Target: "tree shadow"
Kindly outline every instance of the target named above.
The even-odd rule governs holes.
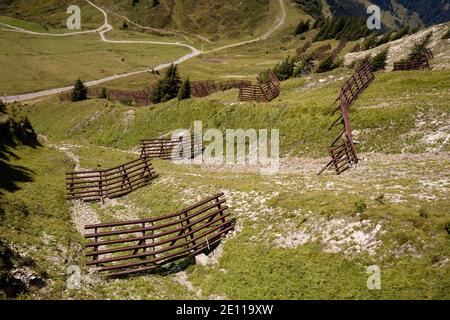
[[[15,166],[8,163],[0,159],[0,193],[1,195],[3,190],[10,192],[18,191],[20,188],[18,185],[19,182],[33,182],[32,175],[35,173],[31,170],[22,166]]]
[[[3,192],[2,191],[14,192],[20,190],[19,183],[28,182],[33,182],[32,176],[36,173],[34,171],[22,166],[17,166],[10,163],[11,159],[17,160],[21,158],[17,154],[12,151],[15,145],[9,146],[1,142],[0,143],[0,196]],[[39,146],[39,143],[32,143],[31,147],[35,148]]]

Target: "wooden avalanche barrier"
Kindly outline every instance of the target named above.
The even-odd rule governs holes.
[[[375,78],[373,71],[369,62],[365,62],[352,76],[349,80],[346,81],[341,90],[338,100],[340,100],[341,104],[345,104],[349,106],[353,103],[368,86],[372,83]]]
[[[338,100],[340,101],[339,106],[333,113],[340,111],[340,116],[332,125],[330,129],[340,122],[343,124],[343,128],[333,143],[332,143],[329,151],[332,159],[319,173],[320,176],[327,168],[334,166],[337,176],[349,169],[351,166],[359,161],[356,152],[350,120],[349,110],[351,105],[370,84],[375,78],[369,62],[367,60],[342,87]]]
[[[236,221],[227,211],[226,201],[223,197],[224,193],[220,193],[178,212],[155,218],[94,225],[87,225],[85,237],[86,241],[86,265],[97,267],[99,272],[105,272],[110,277],[118,277],[153,271],[173,262],[189,257],[193,257],[202,253],[207,254],[216,248],[227,234],[234,229]]]
[[[143,157],[111,169],[104,170],[66,173],[66,178],[67,198],[70,200],[97,201],[107,198],[115,198],[123,196],[147,185],[151,183],[157,176],[148,157]]]
[[[318,53],[314,55],[314,59],[318,61],[322,61],[332,56],[332,53],[330,52],[324,52],[322,53]]]
[[[326,44],[328,45],[324,45],[317,48],[314,52],[315,56],[317,54],[323,53],[332,49],[331,44]]]
[[[255,85],[251,85],[244,87],[240,88],[239,93],[238,101],[246,102],[250,101],[263,102],[267,103],[278,97],[281,91],[280,82],[271,69],[269,75],[269,79],[264,83]]]
[[[340,41],[338,47],[333,50],[331,55],[332,55],[334,61],[338,56],[339,54],[346,46],[347,44],[347,41],[343,40],[345,41]]]
[[[310,42],[312,41],[308,41],[303,47],[297,49],[297,56],[302,55],[300,54],[306,53],[309,48],[310,48],[312,43]]]
[[[239,80],[232,80],[223,82],[219,82],[211,80],[207,80],[205,81],[192,81],[190,89],[191,91],[191,95],[194,97],[202,98],[210,95],[214,93],[228,90],[236,88],[239,89],[251,85],[251,81]]]
[[[191,136],[190,139],[185,140],[182,135],[179,139],[173,140],[169,138],[147,139],[141,140],[141,157],[147,157],[153,159],[160,159],[164,160],[181,159],[187,157],[193,158],[197,155],[202,153],[204,149],[197,145],[196,146],[195,136]],[[179,153],[174,155],[173,152],[175,147],[179,147]]]
[[[317,61],[322,61],[330,57],[332,57],[334,61],[335,60],[339,54],[345,47],[347,43],[346,41],[341,41],[338,46],[333,51],[329,52],[326,52],[332,49],[331,44],[328,44],[320,47],[315,50],[312,54],[313,58]],[[297,58],[298,60],[302,60],[306,58],[309,55],[306,51],[309,47],[306,48],[306,50],[302,51],[306,46],[305,44],[305,47],[297,50]]]
[[[434,55],[430,49],[426,49],[426,50],[421,56],[416,59],[411,61],[399,62],[394,63],[394,67],[393,71],[405,71],[418,70],[422,70],[431,69],[430,65],[429,60],[434,59]]]
[[[106,98],[111,101],[128,102],[133,103],[140,106],[143,106],[151,104],[151,88],[145,88],[145,89],[134,91],[128,91],[112,89],[106,89]],[[103,88],[88,88],[87,94],[88,98],[97,98],[101,96]],[[71,92],[69,92],[64,94],[60,95],[60,101],[71,101]]]

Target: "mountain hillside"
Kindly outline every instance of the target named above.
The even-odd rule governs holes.
[[[421,26],[421,27],[449,21],[450,19],[450,0],[357,0],[295,0],[306,12],[316,18],[323,17],[330,13],[334,16],[340,16],[342,15],[351,16],[355,15],[360,16],[367,16],[366,11],[367,6],[373,4],[380,6],[382,13],[382,22],[384,26],[392,29],[396,29],[408,25],[411,27]]]
[[[82,29],[98,28],[103,22],[103,17],[101,13],[84,0],[73,0],[69,1],[61,0],[35,0],[31,1],[25,0],[0,0],[0,15],[36,23],[45,30],[35,30],[38,31],[43,31],[53,29],[66,28],[66,21],[69,16],[66,11],[70,5],[78,5],[81,9]]]
[[[148,27],[173,30],[199,34],[214,40],[220,38],[234,38],[242,36],[251,36],[257,33],[260,28],[264,28],[273,23],[273,18],[277,11],[272,12],[272,8],[279,10],[278,0],[232,0],[228,1],[192,0],[95,0],[97,4],[120,16],[126,17],[139,24]],[[79,5],[82,10],[82,19],[83,23],[92,21],[95,10],[84,1],[80,0],[70,2],[58,0],[36,0],[31,6],[29,1],[21,0],[17,1],[5,0],[0,0],[0,16],[2,15],[40,23],[46,28],[53,27],[63,27],[67,17],[66,8],[71,4]]]
[[[214,38],[222,37],[229,38],[237,37],[241,35],[252,35],[262,25],[273,20],[270,10],[270,0],[250,0],[244,1],[238,0],[222,1],[200,0],[155,0],[151,1],[135,0],[123,0],[115,1],[107,0],[97,1],[99,3],[121,13],[137,23],[147,26],[157,28],[165,28],[174,29],[180,31],[191,32]]]
[[[372,49],[348,54],[345,57],[344,62],[347,66],[360,59],[362,59],[368,56],[375,56],[384,50],[389,48],[389,52],[387,58],[387,69],[392,71],[394,63],[402,59],[406,58],[408,54],[416,43],[423,39],[427,34],[431,34],[431,42],[429,46],[434,55],[433,64],[433,70],[440,70],[446,69],[450,68],[448,52],[449,40],[443,37],[449,30],[448,24],[440,24],[425,29],[411,35],[406,36],[402,38],[379,46]]]

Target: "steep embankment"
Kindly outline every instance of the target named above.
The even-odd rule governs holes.
[[[237,90],[217,94],[205,99],[191,99],[180,103],[174,101],[159,105],[135,109],[133,119],[128,119],[129,107],[100,100],[93,100],[77,103],[65,103],[61,105],[58,100],[48,100],[40,102],[26,108],[38,131],[46,134],[52,139],[79,139],[102,145],[130,148],[137,146],[140,139],[155,137],[166,134],[175,129],[191,127],[194,120],[204,121],[204,128],[278,128],[281,133],[281,149],[284,154],[317,156],[326,154],[328,144],[334,139],[337,132],[326,130],[335,118],[329,115],[340,87],[352,71],[348,69],[339,69],[329,74],[315,75],[302,79],[294,79],[282,83],[282,96],[268,104],[236,103]],[[449,119],[448,106],[449,102],[448,89],[448,71],[420,71],[418,72],[385,72],[377,74],[376,80],[359,99],[352,113],[352,124],[357,133],[357,138],[361,143],[360,149],[364,152],[375,151],[389,153],[396,153],[404,151],[420,152],[434,146],[448,150],[448,145],[440,145],[445,139],[431,139],[430,145],[425,144],[426,136],[439,132],[446,132],[446,122],[436,119]],[[59,125],[53,126],[56,121]]]
[[[65,285],[66,267],[72,264],[80,265],[81,239],[76,233],[71,224],[68,206],[64,198],[64,172],[70,168],[71,164],[64,155],[40,145],[29,121],[15,109],[10,107],[5,109],[1,107],[0,114],[0,298],[14,298],[18,296],[59,298]],[[56,288],[60,288],[58,292],[50,294]]]

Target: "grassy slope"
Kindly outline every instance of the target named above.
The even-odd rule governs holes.
[[[47,296],[69,298],[124,298],[149,299],[222,297],[247,299],[264,298],[333,298],[433,298],[448,299],[450,285],[448,278],[449,237],[445,230],[450,209],[447,186],[437,184],[450,178],[448,157],[433,159],[424,155],[395,161],[370,161],[342,177],[328,175],[317,177],[315,168],[306,173],[297,172],[273,177],[263,177],[250,173],[207,170],[195,167],[177,167],[169,163],[155,161],[155,169],[162,175],[154,184],[120,200],[120,204],[109,207],[91,205],[104,222],[118,220],[124,204],[135,206],[135,214],[141,217],[155,216],[182,208],[195,195],[227,190],[237,194],[228,197],[232,212],[237,216],[243,229],[224,244],[225,253],[217,267],[205,268],[190,265],[186,270],[189,279],[202,293],[197,296],[176,282],[176,275],[151,275],[112,282],[106,281],[84,285],[81,291],[63,291],[64,268],[52,266],[52,275],[59,285]],[[328,74],[284,82],[282,96],[269,104],[236,104],[237,91],[221,93],[205,99],[192,99],[179,104],[175,102],[136,109],[99,100],[61,104],[56,98],[44,99],[25,107],[35,128],[56,143],[72,139],[80,146],[73,149],[84,168],[109,167],[137,156],[96,146],[100,145],[127,148],[135,147],[140,139],[166,133],[173,129],[191,126],[193,120],[204,120],[205,127],[234,128],[280,128],[282,138],[282,151],[293,155],[322,156],[337,132],[326,132],[327,125],[333,120],[328,113],[343,80],[328,83],[331,75],[336,79],[350,74],[348,69],[340,69]],[[360,151],[381,151],[395,154],[401,151],[422,152],[429,147],[440,147],[449,152],[449,145],[441,146],[442,139],[430,146],[420,142],[421,138],[441,128],[449,117],[448,70],[431,72],[379,73],[375,81],[361,97],[352,112],[352,123],[359,132]],[[383,243],[376,256],[357,255],[352,257],[342,253],[325,253],[323,244],[318,241],[292,249],[277,248],[273,242],[277,234],[300,229],[307,219],[329,219],[340,218],[358,222],[365,219],[382,224],[385,233],[379,236]],[[195,78],[219,78],[240,72],[250,78],[303,43],[297,39],[287,38],[286,42],[269,41],[228,51],[218,56],[230,59],[219,65],[210,56],[182,65],[183,75],[190,73]],[[22,149],[16,152],[24,159],[13,162],[34,169],[37,175],[34,183],[20,183],[21,187],[30,194],[40,194],[47,180],[53,187],[44,203],[44,212],[64,212],[59,219],[67,229],[60,236],[79,238],[68,223],[68,206],[62,199],[63,191],[62,174],[70,165],[60,153],[44,148],[36,150]],[[377,263],[382,269],[382,292],[369,291],[366,287],[366,267]],[[18,219],[9,224],[8,238],[15,242],[20,240],[15,229],[22,221]],[[52,252],[41,251],[41,264],[45,266],[59,263],[51,260]],[[355,214],[355,202],[366,203],[367,209],[360,215]],[[412,245],[419,254],[417,258],[413,252],[394,253],[400,248]],[[125,111],[135,110],[135,120],[125,124]],[[28,201],[21,191],[6,196]],[[52,162],[52,169],[45,165],[46,158],[62,160]],[[260,200],[251,200],[256,194],[267,200],[264,206]],[[48,223],[47,232],[55,233],[54,223]],[[421,120],[431,120],[424,127],[416,127]],[[269,55],[261,55],[261,47],[270,49]],[[22,233],[35,234],[34,225]],[[247,204],[250,209],[240,211],[238,206]],[[137,83],[144,83],[146,79],[136,79]],[[268,236],[263,233],[272,228]],[[46,249],[55,250],[53,244]],[[318,79],[328,79],[324,84]]]
[[[27,108],[30,117],[37,130],[56,140],[79,139],[92,143],[127,148],[131,148],[137,146],[141,138],[158,136],[179,128],[190,128],[195,120],[203,120],[205,129],[210,128],[279,128],[281,136],[281,149],[284,154],[319,156],[325,155],[328,145],[337,135],[337,129],[329,131],[325,130],[335,120],[329,113],[333,108],[332,104],[341,85],[344,80],[332,82],[328,84],[320,84],[319,79],[329,79],[329,74],[315,75],[309,81],[319,87],[308,89],[304,88],[306,79],[296,79],[287,81],[282,84],[282,93],[279,98],[268,104],[236,103],[237,94],[236,90],[214,95],[205,99],[193,99],[180,103],[173,101],[165,104],[135,109],[135,120],[129,125],[124,120],[126,111],[131,108],[99,100],[92,100],[75,104],[66,103],[62,105],[55,99],[43,100]],[[432,119],[448,117],[448,71],[429,71],[425,72],[389,73],[379,73],[375,81],[355,105],[352,114],[352,126],[360,132],[358,139],[361,143],[360,150],[364,152],[376,151],[388,153],[398,153],[402,151],[423,152],[427,146],[418,142],[423,136],[443,125]],[[416,119],[419,115],[429,121],[417,132]],[[348,70],[338,70],[333,73],[335,79],[347,74]],[[57,127],[53,125],[56,121],[60,123]],[[437,140],[436,145],[443,141]],[[74,115],[73,108],[77,110]]]
[[[219,171],[194,167],[179,167],[160,161],[153,163],[161,176],[155,183],[124,198],[116,205],[105,207],[91,205],[103,222],[121,219],[125,204],[133,207],[133,214],[141,217],[156,216],[179,209],[197,195],[211,194],[222,189],[232,194],[228,196],[232,212],[238,217],[241,231],[225,243],[224,254],[217,267],[205,268],[191,265],[185,270],[190,281],[203,292],[198,295],[185,289],[176,282],[175,274],[157,274],[112,282],[104,281],[86,286],[80,291],[64,292],[63,297],[90,298],[203,298],[218,296],[234,299],[370,298],[445,299],[449,298],[448,265],[444,259],[450,255],[449,237],[444,227],[448,224],[448,188],[438,183],[449,178],[448,157],[433,158],[432,154],[423,154],[414,158],[394,156],[389,160],[373,160],[361,164],[359,169],[340,177],[328,174],[322,177],[315,176],[318,168],[270,177],[264,177],[247,172]],[[133,109],[137,118],[126,126],[123,121],[125,112],[131,108],[96,100],[63,104],[49,98],[25,107],[37,131],[46,134],[51,141],[76,140],[79,146],[72,150],[80,156],[81,166],[86,168],[105,167],[132,159],[135,155],[104,148],[96,148],[95,144],[128,148],[136,146],[140,138],[166,133],[172,129],[190,126],[193,120],[204,120],[207,127],[233,128],[264,127],[281,128],[282,148],[285,152],[293,148],[293,155],[323,155],[333,135],[324,129],[332,120],[328,113],[342,81],[320,85],[319,78],[340,77],[348,71],[340,68],[331,74],[317,75],[308,80],[314,88],[304,88],[305,79],[284,82],[281,98],[269,104],[235,104],[236,92],[221,93],[206,99],[191,99],[178,105],[174,102],[149,107]],[[443,124],[438,121],[417,129],[416,118],[448,119],[448,71],[380,73],[352,110],[352,123],[360,132],[361,150],[394,153],[401,151],[424,152],[426,146],[418,142],[421,137],[437,130]],[[382,225],[383,233],[376,237],[383,242],[374,257],[363,254],[326,253],[324,245],[318,241],[291,249],[278,248],[273,244],[278,235],[301,229],[308,219],[317,220],[343,219],[350,222],[367,220]],[[378,264],[382,271],[382,291],[369,291],[366,287],[366,266]],[[358,202],[368,206],[361,214],[355,214]],[[251,209],[238,210],[241,205]]]
[[[70,3],[52,0],[41,0],[33,1],[21,0],[19,1],[13,1],[11,4],[0,11],[0,16],[10,17],[33,22],[38,26],[34,31],[42,32],[41,29],[53,32],[63,31],[67,32],[66,21],[69,16],[66,12],[69,5],[77,5],[81,8],[82,30],[96,29],[103,24],[103,15],[96,9],[83,0],[73,0]],[[20,27],[25,27],[20,21],[13,21],[6,22],[0,19],[0,22],[8,23]]]
[[[72,264],[80,264],[81,237],[70,224],[69,205],[64,199],[64,172],[73,166],[63,154],[41,147],[34,149],[27,147],[20,147],[16,149],[8,148],[9,159],[6,166],[2,166],[2,175],[8,175],[8,180],[16,186],[7,190],[1,190],[0,213],[1,213],[0,234],[9,242],[14,244],[22,255],[33,259],[36,264],[33,269],[40,275],[50,280],[52,291],[47,297],[60,298],[66,281],[65,268]],[[50,292],[42,293],[45,297]]]
[[[194,167],[178,167],[166,162],[155,161],[155,169],[162,175],[155,183],[120,200],[119,204],[107,207],[92,205],[104,222],[117,220],[117,212],[122,212],[124,203],[138,209],[133,212],[141,217],[156,216],[179,209],[198,194],[209,194],[221,190],[230,190],[238,195],[229,196],[231,211],[238,217],[241,231],[235,236],[226,241],[224,254],[217,266],[206,268],[190,265],[186,270],[189,279],[202,293],[199,297],[177,285],[174,274],[157,274],[117,281],[105,281],[86,286],[80,291],[65,292],[63,297],[90,298],[132,298],[137,299],[226,297],[232,299],[344,299],[390,299],[395,298],[414,299],[449,298],[448,263],[440,267],[436,265],[449,255],[449,237],[444,228],[449,221],[446,213],[450,209],[445,190],[434,189],[435,201],[420,200],[413,194],[425,192],[421,181],[436,181],[438,171],[440,178],[448,178],[448,158],[447,161],[400,161],[387,165],[375,162],[364,165],[363,169],[340,178],[329,174],[319,178],[313,173],[286,174],[275,177],[263,177],[249,173],[209,171]],[[275,248],[273,242],[277,235],[302,226],[307,220],[320,218],[356,221],[368,220],[382,225],[385,234],[377,236],[384,242],[376,256],[358,255],[350,257],[342,253],[326,253],[321,242],[315,242],[292,249]],[[109,166],[113,160],[120,162],[134,156],[86,146],[74,149],[79,156],[83,167],[91,167],[96,165]],[[378,264],[382,270],[382,291],[369,291],[366,287],[366,266]],[[404,244],[417,248],[418,258],[411,252],[395,253]],[[355,215],[355,201],[364,202],[368,208],[360,215]],[[390,197],[399,192],[405,196],[406,202],[394,202]],[[256,196],[268,198],[266,205],[251,198]],[[239,205],[250,205],[250,209],[239,210]],[[330,184],[334,185],[334,193],[326,189]],[[374,200],[383,194],[384,200]],[[313,213],[313,217],[306,218],[308,212]],[[420,208],[427,216],[420,216]]]
[[[104,0],[96,2],[115,13],[119,13],[127,16],[132,20],[145,26],[156,28],[166,28],[185,33],[198,33],[215,41],[221,39],[234,39],[247,37],[262,33],[269,28],[273,22],[273,18],[279,10],[278,0],[252,0],[243,2],[238,0],[234,0],[226,2],[217,2],[213,4],[205,0],[197,1],[162,0],[160,4],[152,9],[150,1],[141,1],[133,7],[129,0],[115,1]],[[65,23],[68,16],[66,12],[68,5],[54,0],[44,0],[34,1],[31,6],[28,1],[14,1],[0,11],[0,15],[22,19],[37,23],[43,29],[52,30],[65,29]],[[102,22],[102,15],[94,8],[82,0],[74,0],[71,4],[80,5],[82,14],[82,29],[97,28]],[[112,20],[116,27],[122,26],[123,19],[117,18]]]
[[[189,52],[189,50],[184,48],[143,44],[129,45],[101,43],[97,35],[87,35],[54,39],[49,37],[41,37],[0,31],[0,62],[3,67],[3,71],[0,81],[1,93],[14,94],[47,89],[72,84],[75,79],[80,78],[86,80],[92,80],[128,71],[133,71],[171,61]]]
[[[83,288],[89,292],[95,291],[95,297],[83,291],[70,290],[66,289],[67,268],[72,265],[80,266],[84,275],[88,272],[83,266],[83,253],[82,248],[84,241],[76,231],[71,222],[69,212],[69,203],[65,199],[64,172],[69,171],[73,168],[73,163],[61,152],[51,148],[41,147],[34,149],[27,147],[19,147],[14,149],[8,148],[10,158],[7,162],[7,171],[2,165],[2,180],[9,171],[12,175],[7,178],[16,185],[9,190],[0,190],[0,214],[1,218],[0,227],[0,234],[8,243],[12,243],[24,259],[25,266],[31,267],[39,277],[43,278],[48,285],[41,290],[31,292],[21,298],[36,298],[55,299],[93,297],[97,298],[124,299],[142,298],[147,299],[189,299],[195,297],[170,277],[148,277],[126,281],[126,286],[121,282],[106,282],[100,285],[96,284],[97,280],[87,277],[83,277],[82,282]],[[18,170],[24,173],[19,175]]]
[[[130,45],[106,44],[100,42],[97,35],[87,35],[64,38],[55,38],[27,35],[0,31],[2,53],[0,57],[0,61],[6,68],[5,73],[11,76],[0,78],[1,94],[16,94],[46,89],[53,87],[71,84],[77,78],[89,80],[127,71],[134,70],[172,60],[186,53],[187,49],[168,46],[157,46],[142,44]],[[182,42],[201,47],[201,41],[191,34],[187,39],[180,35],[174,36],[160,36],[134,31],[125,31],[117,29],[121,20],[111,15],[110,20],[116,25],[116,29],[107,36],[114,40],[136,40]],[[247,59],[235,58],[232,65],[242,65],[255,58],[256,52],[261,45],[266,46],[271,43],[273,51],[272,65],[282,58],[283,54],[277,53],[278,40],[268,42],[250,46],[248,50],[243,47],[231,50],[230,54],[244,50],[243,54],[248,55]],[[212,57],[196,59],[186,64],[185,68],[198,70],[193,74],[193,78],[198,78],[198,74],[202,72],[208,72],[209,77],[215,73],[210,70],[218,70]],[[5,17],[0,17],[0,21],[21,27],[32,31],[45,32],[45,28],[41,24]],[[291,30],[301,16],[297,10],[289,9],[286,27],[277,34],[284,33]],[[148,84],[140,75],[124,81],[130,89],[140,89]],[[271,3],[271,23],[261,27],[261,32],[266,31],[273,22],[273,17],[279,9],[278,3]],[[258,69],[265,69],[268,57],[259,57],[260,65]],[[222,42],[219,45],[237,42],[247,37],[242,37]],[[289,48],[293,53],[298,41],[291,41]],[[205,44],[204,49],[209,50],[219,44]],[[136,82],[136,87],[130,88],[128,82]],[[197,66],[205,65],[208,69],[204,71]],[[29,15],[37,14],[39,7],[32,7],[37,11]],[[254,65],[248,63],[248,71]],[[227,75],[228,70],[223,69],[223,74]]]
[[[1,94],[15,94],[46,89],[53,87],[71,84],[77,78],[88,80],[149,66],[168,61],[187,53],[186,49],[167,46],[155,46],[142,44],[130,45],[105,44],[100,42],[97,35],[88,35],[64,38],[55,38],[27,35],[0,31],[2,53],[0,57],[0,61],[6,68],[5,73],[11,76],[0,78]],[[235,75],[254,78],[256,71],[261,71],[280,60],[287,53],[294,53],[297,46],[303,42],[289,35],[280,46],[278,38],[291,32],[300,18],[306,18],[290,4],[288,8],[288,14],[284,28],[275,34],[275,38],[262,42],[229,50],[219,54],[203,56],[183,64],[181,72],[185,75],[191,74],[193,79],[204,78],[229,78]],[[110,21],[117,27],[107,37],[114,40],[136,40],[182,42],[192,44],[200,48],[203,42],[194,35],[163,36],[141,32],[130,25],[130,31],[118,30],[122,20],[110,14]],[[7,17],[0,17],[0,21],[34,31],[45,32],[46,30],[41,24]],[[123,81],[124,85],[118,86],[133,89],[140,89],[147,85],[147,80],[140,75]],[[251,37],[248,35],[212,44],[204,43],[204,49],[208,50],[224,44],[234,43]],[[279,10],[279,3],[271,1],[270,24],[260,26],[260,33],[265,32],[273,22],[273,18]],[[30,6],[27,18],[39,14],[39,6]],[[262,46],[271,53],[264,55],[260,55]],[[131,87],[128,83],[135,83],[136,87]],[[218,69],[217,60],[222,63]]]

